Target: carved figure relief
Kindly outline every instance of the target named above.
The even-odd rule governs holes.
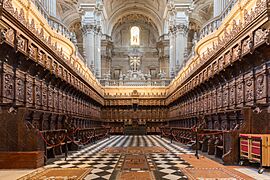
[[[229,92],[229,102],[230,106],[234,106],[235,102],[235,85],[233,84],[231,84]]]
[[[264,97],[265,95],[266,88],[265,85],[265,81],[264,83],[265,79],[265,76],[263,75],[259,75],[256,79],[256,99],[260,99]]]
[[[4,85],[3,92],[4,90],[3,94],[4,92],[4,97],[11,99],[12,99],[14,91],[13,85],[14,79],[13,81],[13,76],[10,74],[5,74],[4,77]]]
[[[26,86],[26,102],[30,104],[34,103],[33,102],[33,93],[32,95],[33,91],[33,85],[31,81],[29,81],[31,82],[27,81]]]
[[[48,105],[51,109],[53,106],[53,90],[50,86],[48,92]]]
[[[44,85],[42,87],[42,102],[43,108],[46,108],[47,106],[47,101],[48,97],[47,94],[48,90],[47,92],[47,87],[48,86]]]
[[[246,80],[245,83],[246,87],[245,85],[246,88],[244,89],[246,90],[245,93],[246,102],[252,101],[254,97],[253,81],[253,79],[250,78]]]
[[[21,78],[17,78],[16,81],[16,98],[21,101],[25,100],[24,99],[24,82]]]
[[[36,105],[42,105],[41,98],[42,100],[41,95],[41,89],[39,84],[41,83],[36,83],[35,88],[35,101]]]

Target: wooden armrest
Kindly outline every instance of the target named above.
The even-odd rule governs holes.
[[[225,148],[222,146],[216,146],[217,148],[221,149]]]

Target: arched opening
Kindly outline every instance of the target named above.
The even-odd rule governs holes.
[[[135,26],[134,25],[131,29],[131,46],[139,46],[140,44],[140,31],[139,27]]]

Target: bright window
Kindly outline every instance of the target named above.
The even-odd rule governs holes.
[[[136,46],[140,45],[140,31],[139,27],[135,26],[134,25],[131,29],[131,45],[136,45]]]

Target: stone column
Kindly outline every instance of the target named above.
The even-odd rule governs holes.
[[[92,70],[93,70],[94,66],[95,45],[94,30],[94,26],[92,25],[84,25],[83,28],[83,38],[84,44],[83,42],[84,48],[84,55],[86,59],[87,66]]]
[[[220,2],[224,0],[214,0],[214,6],[213,10],[214,8],[213,16],[216,17],[220,15],[222,10],[222,3]]]
[[[214,0],[214,11],[213,16],[216,17],[220,15],[225,9],[230,1],[231,0]]]
[[[187,28],[185,24],[180,24],[176,26],[176,74],[179,71],[184,61],[184,58],[185,50],[187,47]]]
[[[104,79],[110,79],[111,75],[111,63],[112,57],[111,50],[112,52],[113,43],[111,37],[105,34],[102,34],[101,49],[101,77]]]
[[[101,35],[100,28],[99,26],[96,30],[95,37],[95,74],[97,78],[101,78]]]
[[[56,0],[47,0],[49,1],[49,5],[48,10],[50,15],[54,17],[56,17]]]
[[[169,33],[170,37],[170,63],[169,63],[170,65],[169,66],[170,78],[173,78],[175,75],[175,50],[176,46],[175,48],[175,31],[174,29],[176,28],[172,27],[170,30],[170,35]]]
[[[158,43],[157,42],[157,46],[159,53],[159,74],[161,79],[165,79],[164,78],[168,79],[170,77],[169,62],[170,45],[169,40],[169,36],[167,33],[163,35],[158,39],[160,39]]]

